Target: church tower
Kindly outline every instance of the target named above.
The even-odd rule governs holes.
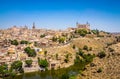
[[[86,22],[86,25],[89,30],[90,28],[90,23],[88,22]]]
[[[32,30],[33,29],[35,29],[35,23],[33,22]]]

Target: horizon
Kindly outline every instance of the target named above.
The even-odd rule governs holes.
[[[6,29],[11,27],[15,25],[18,26],[28,26],[30,29],[32,26],[33,22],[35,22],[36,28],[56,29],[65,29],[69,27],[76,27],[76,22],[78,22],[81,24],[86,24],[87,20],[90,24],[91,29],[95,29],[102,30],[108,32],[120,32],[120,7],[120,1],[118,0],[79,0],[57,0],[59,1],[53,0],[14,0],[10,0],[12,1],[6,0],[0,0],[0,22],[0,29]]]

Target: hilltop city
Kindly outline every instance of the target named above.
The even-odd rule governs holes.
[[[41,71],[52,70],[52,69],[56,70],[62,68],[66,68],[71,66],[75,64],[76,63],[85,63],[83,67],[86,68],[86,65],[92,62],[93,60],[93,58],[99,57],[100,59],[105,57],[107,55],[112,55],[104,52],[107,51],[113,52],[115,50],[110,47],[109,46],[113,44],[117,44],[120,40],[120,37],[114,34],[109,33],[104,31],[100,31],[96,29],[95,30],[91,30],[90,28],[90,24],[88,22],[85,24],[81,24],[77,22],[76,25],[77,26],[73,28],[73,27],[68,28],[65,30],[59,30],[41,29],[37,29],[35,25],[35,23],[33,23],[32,29],[29,29],[27,26],[21,27],[14,26],[10,28],[2,30],[0,30],[0,60],[1,70],[0,74],[3,76],[7,75],[8,71],[7,70],[13,74],[13,73],[17,73],[17,74],[25,72],[24,73],[30,72]],[[96,63],[96,62],[89,65],[93,66],[93,67],[97,65],[95,72],[102,72],[101,65],[102,64]],[[2,67],[7,67],[6,73],[2,72]],[[97,59],[98,61],[100,60],[98,59]],[[95,79],[97,77],[93,78]]]

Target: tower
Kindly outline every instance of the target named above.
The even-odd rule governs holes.
[[[78,26],[78,24],[80,23],[76,22],[76,26]]]
[[[90,24],[87,22],[86,21],[87,28],[90,29]]]
[[[33,25],[32,29],[35,29],[35,23],[33,21]]]

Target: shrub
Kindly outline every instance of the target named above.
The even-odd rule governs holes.
[[[19,43],[22,44],[28,44],[30,42],[23,40]]]
[[[104,51],[100,51],[102,52],[99,52],[97,56],[100,58],[104,58],[106,55]]]
[[[18,41],[16,40],[11,40],[11,44],[14,45],[18,46],[16,45],[18,45]]]
[[[114,49],[113,48],[109,48],[109,52],[114,52]]]
[[[79,36],[83,36],[83,37],[87,34],[87,30],[85,29],[81,29],[77,30],[77,33],[81,35]]]
[[[69,79],[69,74],[63,74],[61,77],[61,79]]]
[[[56,42],[58,38],[56,37],[52,37],[52,41],[55,42]]]
[[[26,60],[25,62],[29,68],[31,66],[33,61],[31,60]]]
[[[31,47],[27,47],[23,50],[28,54],[29,57],[35,57],[36,55],[36,54],[35,50],[30,48]]]
[[[40,67],[44,67],[44,68],[48,67],[48,63],[49,64],[47,60],[46,59],[42,60],[44,59],[40,60],[39,58],[38,63]]]
[[[83,53],[82,49],[79,48],[79,50],[78,54],[81,56],[83,56],[84,52]]]
[[[96,71],[99,73],[103,72],[102,71],[102,68],[100,68]]]
[[[91,48],[90,46],[89,51],[92,51],[92,47]]]
[[[43,34],[39,36],[42,38],[46,36],[47,35]]]
[[[97,30],[91,30],[92,33],[98,35],[99,35],[99,30],[95,29]]]
[[[22,61],[18,61],[20,60],[16,61],[15,61],[11,64],[11,68],[17,70],[15,71],[20,71],[18,72],[22,71],[22,63],[23,65]]]
[[[77,46],[73,45],[73,49],[75,49],[75,47]]]
[[[83,49],[88,51],[88,46],[86,45],[84,45]]]

